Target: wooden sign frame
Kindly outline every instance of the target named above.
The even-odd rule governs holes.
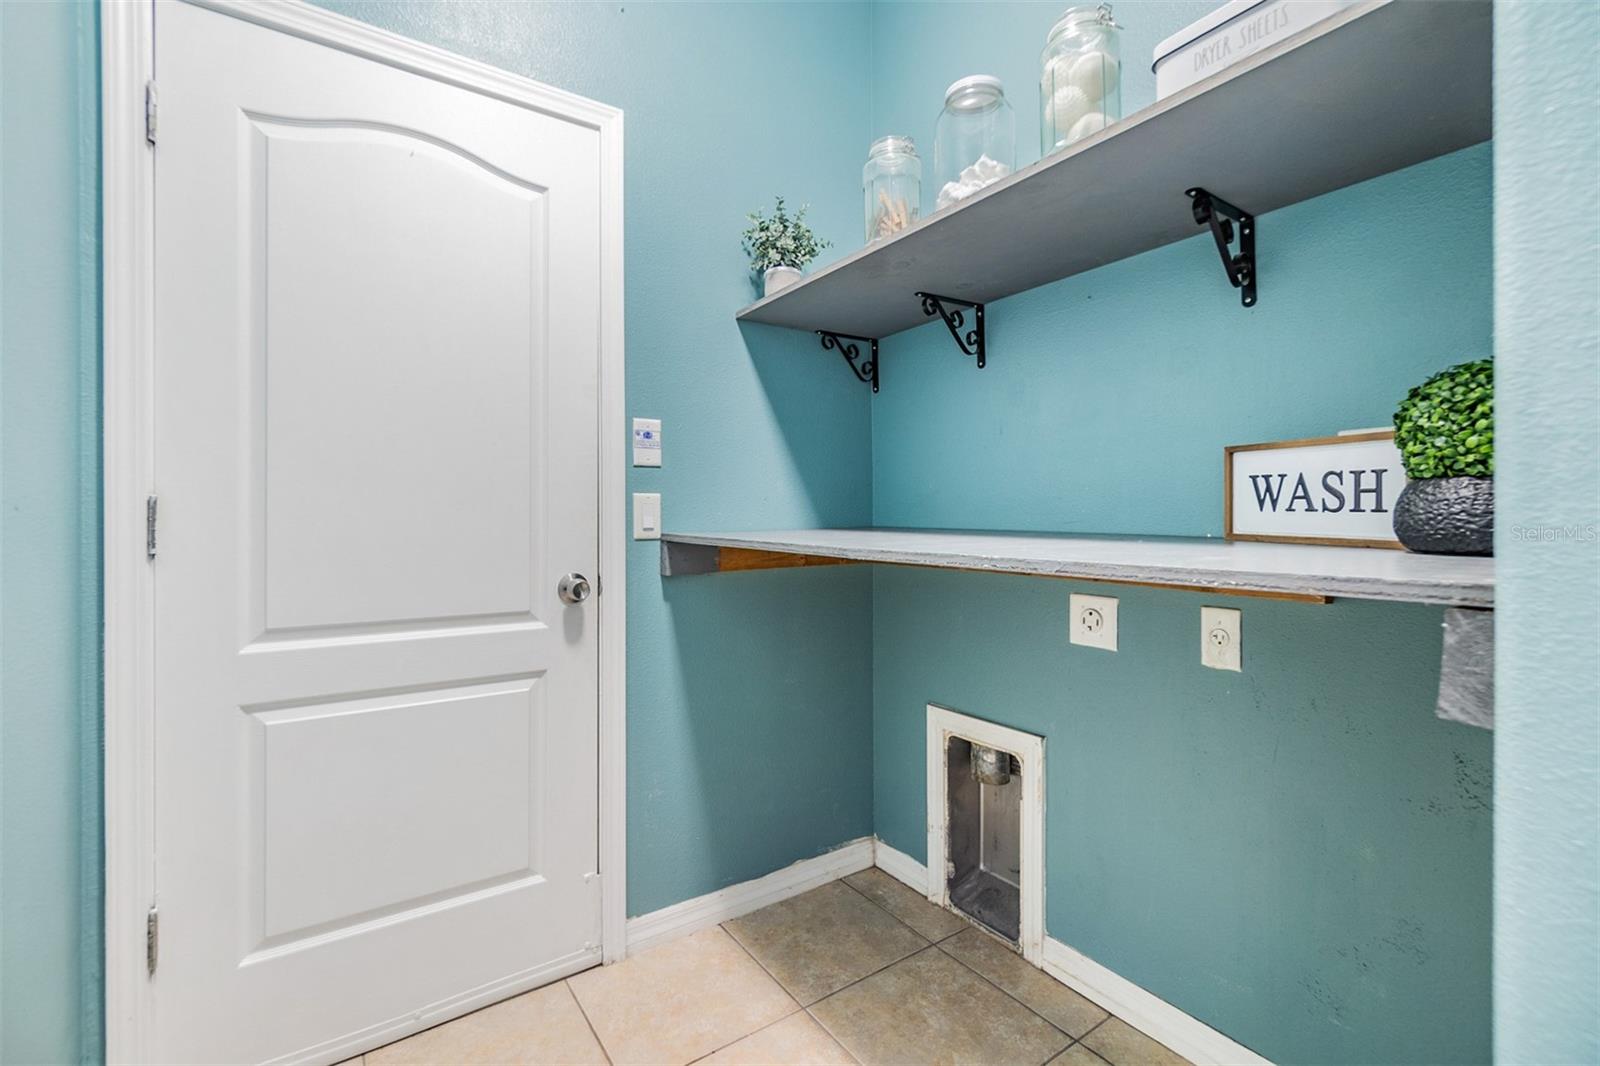
[[[1405,550],[1398,540],[1239,533],[1234,530],[1233,485],[1234,457],[1236,453],[1257,451],[1341,445],[1393,439],[1394,431],[1390,429],[1329,436],[1228,446],[1224,447],[1224,494],[1225,540],[1244,541]]]

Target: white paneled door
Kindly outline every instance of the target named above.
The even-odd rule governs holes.
[[[159,954],[153,980],[152,1058],[163,1063],[326,1059],[598,961],[601,925],[597,845],[597,647],[594,606],[566,575],[597,576],[600,143],[594,128],[189,3],[158,5],[156,15],[154,475],[158,498],[154,589],[155,825]]]

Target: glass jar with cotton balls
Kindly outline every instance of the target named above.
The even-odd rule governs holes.
[[[1047,155],[1093,134],[1121,119],[1119,27],[1113,18],[1109,4],[1069,7],[1051,28],[1041,56],[1041,154]]]
[[[1015,168],[1015,112],[1006,98],[1000,78],[981,74],[961,78],[949,86],[937,125],[934,145],[935,211],[951,207],[1012,173]]]

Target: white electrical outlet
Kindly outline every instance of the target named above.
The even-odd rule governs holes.
[[[661,495],[657,493],[634,493],[633,498],[633,534],[635,540],[659,540],[661,535]]]
[[[1117,614],[1118,602],[1116,598],[1072,593],[1069,598],[1069,643],[1117,652]]]
[[[1241,612],[1236,609],[1203,606],[1201,610],[1201,661],[1207,668],[1242,672],[1241,623]]]

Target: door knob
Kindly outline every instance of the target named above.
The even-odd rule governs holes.
[[[589,580],[581,574],[575,572],[565,575],[560,581],[558,587],[558,593],[561,600],[566,604],[573,605],[581,603],[589,597],[592,590]]]

